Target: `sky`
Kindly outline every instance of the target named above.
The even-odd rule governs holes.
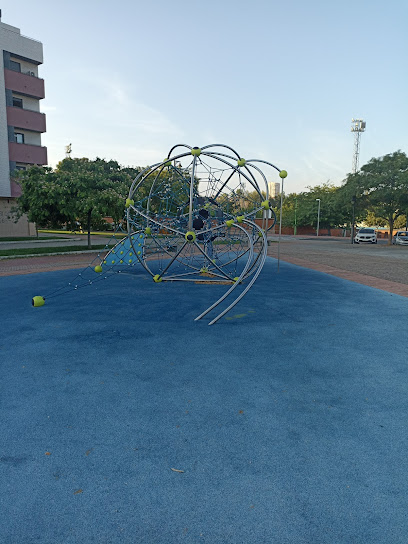
[[[398,150],[408,153],[408,31],[408,1],[344,0],[337,2],[310,0],[253,0],[249,2],[226,0],[132,0],[73,0],[64,3],[58,0],[2,0],[2,22],[20,28],[22,34],[43,42],[44,61],[38,72],[45,81],[46,97],[40,105],[47,118],[47,132],[41,140],[48,149],[49,164],[54,167],[65,155],[65,146],[72,144],[72,157],[115,159],[124,166],[145,166],[162,161],[172,146],[180,143],[199,147],[213,143],[228,144],[245,159],[265,159],[288,172],[285,192],[299,192],[327,182],[340,186],[352,168],[354,137],[350,130],[352,118],[363,118],[368,126],[361,136],[359,164]]]

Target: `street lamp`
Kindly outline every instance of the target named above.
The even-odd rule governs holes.
[[[319,230],[320,214],[320,199],[318,198],[315,200],[318,201],[318,209],[317,226],[317,236],[319,236]]]
[[[356,198],[355,194],[352,198],[351,202],[352,204],[352,217],[351,236],[351,244],[354,244],[354,239],[355,221],[355,210]]]
[[[296,237],[297,233],[297,196],[295,196],[295,200],[294,217],[294,234]],[[408,215],[407,216],[408,218]],[[408,222],[408,219],[407,220]],[[408,228],[407,229],[408,231]]]

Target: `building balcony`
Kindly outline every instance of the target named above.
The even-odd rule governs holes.
[[[44,80],[37,77],[8,69],[4,69],[5,81],[5,88],[10,89],[18,93],[40,99],[45,98],[44,84]]]
[[[13,127],[42,133],[46,132],[46,121],[45,114],[38,112],[27,110],[17,107],[7,107],[7,124]]]
[[[20,144],[12,142],[9,142],[9,160],[19,163],[27,164],[46,165],[48,161],[47,156],[47,148],[45,147],[26,144]]]

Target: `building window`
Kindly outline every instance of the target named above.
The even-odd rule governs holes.
[[[26,166],[16,165],[15,170],[20,171],[24,170],[24,172],[27,168]]]
[[[21,72],[21,64],[12,60],[10,60],[10,69],[17,72]]]
[[[15,142],[20,144],[24,144],[24,134],[20,133],[16,133],[14,134],[15,138]]]
[[[23,100],[21,98],[13,97],[13,106],[16,107],[23,108]]]

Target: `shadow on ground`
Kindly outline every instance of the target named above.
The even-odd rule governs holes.
[[[278,544],[323,543],[405,543],[408,530],[406,513],[407,479],[407,299],[310,270],[282,263],[278,275],[275,261],[270,259],[252,290],[226,318],[210,328],[207,321],[193,322],[194,318],[227,289],[223,286],[170,283],[155,284],[142,273],[117,275],[109,280],[47,300],[45,307],[31,308],[31,296],[47,293],[71,281],[74,271],[57,272],[1,278],[2,337],[0,343],[2,444],[0,453],[2,522],[0,540],[9,544],[40,542],[44,544],[80,543],[274,543]]]

